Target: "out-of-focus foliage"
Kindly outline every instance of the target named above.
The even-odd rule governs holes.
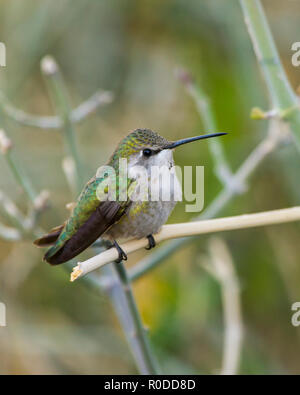
[[[31,113],[50,115],[52,110],[39,69],[40,58],[50,53],[57,59],[65,76],[74,107],[99,88],[112,90],[116,97],[113,104],[102,109],[76,128],[87,181],[99,165],[104,164],[117,143],[128,131],[140,127],[152,128],[171,140],[194,135],[203,129],[193,103],[174,76],[174,70],[179,66],[188,67],[211,98],[220,131],[231,132],[224,140],[225,150],[234,170],[266,133],[267,123],[249,120],[251,107],[258,106],[268,109],[267,95],[243,20],[238,1],[232,0],[148,0],[64,0],[57,2],[49,0],[0,0],[0,38],[7,46],[7,68],[0,68],[0,87],[16,106]],[[0,301],[6,302],[8,327],[0,329],[0,373],[128,373],[137,372],[108,299],[80,283],[70,284],[67,271],[61,267],[52,268],[41,261],[42,254],[29,243],[8,243],[0,240]],[[294,224],[262,229],[228,233],[224,235],[233,256],[240,281],[245,329],[245,336],[240,373],[299,373],[300,330],[291,326],[291,303],[300,300],[299,226]],[[198,241],[166,260],[162,266],[137,282],[134,291],[145,322],[150,329],[152,343],[166,373],[211,373],[220,368],[223,336],[222,311],[219,286],[201,267],[198,256],[206,252],[206,237],[199,237]],[[38,190],[45,189],[51,191],[51,207],[43,214],[41,226],[48,229],[60,223],[66,216],[65,204],[72,200],[61,166],[63,151],[61,137],[57,131],[46,131],[20,126],[8,120],[7,127],[13,140],[17,160]],[[230,215],[291,206],[299,203],[299,156],[293,146],[286,146],[264,162],[252,179],[250,189],[245,195],[236,198],[222,214]],[[296,1],[265,0],[263,4],[288,75],[295,89],[299,83],[299,70],[291,65],[291,43],[299,40],[300,3]],[[184,147],[176,152],[177,165],[205,165],[205,199],[207,205],[222,187],[212,172],[212,162],[206,142]],[[24,196],[16,185],[4,160],[0,155],[0,187],[25,210]],[[169,222],[185,221],[191,218],[191,213],[185,213],[183,204],[178,204]],[[143,251],[131,256],[130,265],[147,253]]]

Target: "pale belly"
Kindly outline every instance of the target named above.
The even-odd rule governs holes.
[[[164,202],[164,201],[152,202],[134,202],[118,223],[114,224],[104,235],[114,239],[120,239],[135,238],[139,239],[158,232],[163,224],[166,222],[177,202],[175,201]]]
[[[167,221],[178,200],[181,200],[181,186],[177,178],[176,174],[172,174],[172,181],[169,187],[170,189],[170,194],[168,200],[151,201],[137,201],[131,203],[127,211],[118,223],[114,224],[105,234],[104,236],[114,239],[122,239],[135,238],[139,239],[158,232],[160,229]],[[158,187],[161,194],[163,186],[160,183]]]

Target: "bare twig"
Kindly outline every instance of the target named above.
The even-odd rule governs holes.
[[[73,125],[70,117],[71,111],[68,96],[63,79],[56,61],[50,56],[45,56],[41,62],[41,71],[45,76],[48,83],[49,92],[57,112],[63,121],[63,132],[66,150],[68,154],[73,158],[76,167],[76,171],[77,183],[76,181],[77,192],[79,193],[82,187],[82,182],[83,178],[82,175],[81,162],[79,156]]]
[[[30,207],[29,214],[26,216],[22,213],[12,200],[1,191],[0,192],[0,200],[1,210],[4,215],[12,226],[14,226],[18,231],[20,236],[18,240],[22,239],[24,240],[32,237],[36,237],[43,233],[42,228],[41,230],[37,224],[37,220],[38,216],[45,207],[46,202],[48,198],[48,194],[46,197],[46,191],[42,191],[40,195],[37,198],[35,206]],[[10,238],[5,238],[6,240],[15,241],[14,237],[8,237]],[[42,206],[43,200],[44,204]]]
[[[252,42],[257,59],[262,69],[263,75],[266,82],[272,104],[280,114],[287,111],[288,115],[282,118],[288,120],[295,139],[296,145],[300,151],[300,113],[299,100],[296,94],[293,90],[289,82],[279,57],[279,55],[262,6],[260,0],[239,0],[243,11],[244,17]]]
[[[118,287],[121,287],[123,295],[119,300],[119,303],[121,299],[126,305],[126,310],[128,311],[129,315],[128,319],[132,320],[132,329],[126,334],[134,339],[129,339],[129,344],[135,344],[133,350],[133,355],[136,360],[137,366],[141,374],[159,374],[157,363],[151,349],[147,335],[142,323],[141,319],[133,294],[130,281],[123,263],[114,263],[114,267],[118,280]],[[110,293],[113,292],[114,285],[110,290]]]
[[[2,128],[0,131],[0,152],[2,152],[18,183],[19,183],[29,199],[31,204],[29,208],[29,214],[26,218],[11,200],[0,190],[0,201],[11,223],[15,226],[25,235],[32,233],[33,230],[36,224],[38,215],[46,208],[49,194],[45,191],[42,191],[38,196],[33,188],[29,179],[25,176],[16,163],[11,152],[13,144],[6,134]],[[39,234],[39,230],[37,227],[35,234]]]
[[[50,193],[46,190],[42,190],[39,194],[35,199],[33,205],[34,206],[30,208],[28,215],[26,219],[26,225],[28,229],[35,230],[36,235],[44,233],[41,228],[38,227],[38,221],[40,216],[42,212],[48,208],[50,206],[49,201]]]
[[[8,152],[5,156],[8,164],[16,180],[26,194],[33,206],[37,195],[37,194],[32,185],[30,181],[21,170],[15,160],[12,153]]]
[[[5,215],[12,225],[16,227],[19,231],[23,232],[27,228],[26,223],[26,219],[25,217],[20,211],[13,201],[4,194],[4,192],[0,191],[0,203]]]
[[[298,207],[270,211],[246,215],[242,215],[233,217],[228,217],[203,221],[176,224],[163,226],[160,232],[154,236],[156,241],[158,243],[166,240],[202,234],[206,234],[231,230],[243,229],[255,227],[296,221],[300,220],[300,206]],[[106,264],[117,260],[118,256],[118,252],[114,247],[91,258],[84,262],[81,262],[75,267],[71,276],[71,282],[98,268]],[[127,255],[141,248],[147,247],[148,243],[148,239],[141,239],[128,242],[120,246]]]
[[[183,69],[179,69],[177,72],[177,77],[184,85],[188,93],[194,101],[198,112],[203,122],[204,128],[209,132],[213,132],[217,130],[217,125],[210,101],[206,94],[194,80],[192,75],[187,71]],[[244,185],[236,185],[231,182],[232,172],[226,158],[223,146],[220,140],[216,139],[209,139],[208,144],[215,166],[215,173],[222,183],[231,187],[236,188],[238,192],[244,190]]]
[[[98,108],[103,106],[104,105],[112,103],[114,97],[112,93],[113,92],[100,90],[95,93],[87,100],[82,103],[75,109],[71,112],[71,116],[70,116],[72,123],[76,123],[80,122],[85,119],[89,115],[96,111]]]
[[[18,183],[22,188],[26,194],[33,205],[37,195],[29,180],[23,173],[19,167],[14,159],[12,152],[12,143],[3,129],[0,129],[0,152],[2,152],[15,178]]]
[[[18,241],[22,239],[22,235],[18,230],[14,228],[8,227],[2,224],[0,224],[0,238],[7,241]]]
[[[211,262],[209,263],[205,263],[204,267],[215,277],[220,284],[222,293],[223,308],[224,314],[225,335],[224,344],[223,357],[221,373],[223,375],[233,375],[238,373],[239,359],[240,359],[243,330],[241,308],[239,284],[230,253],[225,243],[219,238],[214,238],[210,240],[209,247]]]
[[[0,94],[0,104],[4,112],[9,118],[22,125],[44,129],[61,129],[64,124],[62,118],[59,116],[37,116],[23,111],[14,107],[5,97],[1,91]],[[113,94],[108,91],[99,90],[92,95],[92,96],[82,103],[76,108],[71,111],[70,119],[73,124],[81,122],[100,107],[109,104],[113,101]]]

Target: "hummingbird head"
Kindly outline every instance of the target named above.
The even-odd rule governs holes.
[[[225,135],[227,133],[217,133],[199,136],[183,139],[176,141],[169,141],[155,132],[149,129],[136,129],[123,139],[119,144],[112,156],[109,163],[111,166],[117,165],[119,158],[125,158],[129,161],[129,166],[142,166],[149,168],[154,165],[159,166],[173,164],[173,158],[172,151],[179,146],[193,141]]]

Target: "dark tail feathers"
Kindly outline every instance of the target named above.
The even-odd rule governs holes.
[[[47,234],[38,239],[34,241],[34,244],[39,247],[44,247],[53,245],[59,237],[64,227],[64,224],[52,229],[49,234]]]

